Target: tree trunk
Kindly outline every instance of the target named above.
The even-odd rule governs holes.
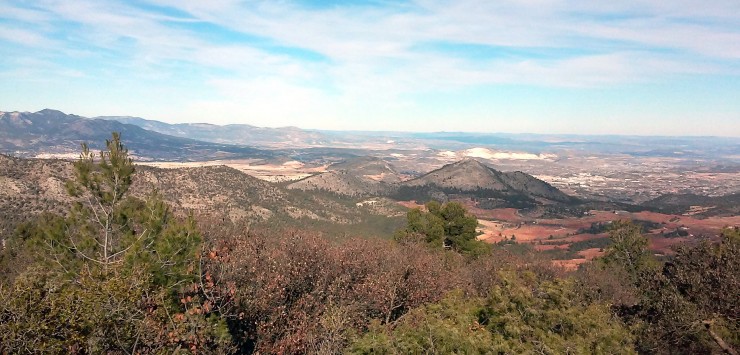
[[[726,353],[733,355],[738,355],[738,352],[734,349],[722,339],[719,335],[714,332],[711,328],[713,321],[703,321],[704,324],[707,330],[710,335],[714,340],[724,351]]]

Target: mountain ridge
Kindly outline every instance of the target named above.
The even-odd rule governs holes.
[[[135,125],[148,130],[177,137],[186,137],[206,142],[223,144],[246,145],[275,146],[289,143],[295,147],[306,147],[323,144],[331,139],[322,133],[291,126],[274,128],[262,127],[246,124],[235,124],[219,125],[207,123],[182,123],[172,124],[159,121],[130,116],[99,116],[95,119],[110,120]]]
[[[250,147],[220,144],[173,136],[147,130],[138,126],[111,120],[92,118],[69,114],[57,110],[46,109],[36,112],[21,112],[17,111],[0,113],[0,152],[5,152],[24,157],[33,157],[42,154],[77,154],[81,143],[88,143],[91,149],[103,149],[105,140],[110,138],[110,132],[120,132],[133,155],[145,160],[194,160],[202,158],[222,158],[232,156],[245,156],[261,158],[271,157],[274,153]]]

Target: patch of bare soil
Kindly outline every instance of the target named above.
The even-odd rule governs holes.
[[[309,166],[297,161],[290,161],[280,164],[263,164],[261,160],[245,159],[247,160],[220,160],[197,162],[144,162],[138,164],[170,169],[189,167],[199,167],[224,165],[241,171],[247,174],[260,179],[271,182],[276,182],[295,181],[326,171],[329,166]]]
[[[649,244],[649,249],[663,254],[669,255],[674,253],[674,247],[680,244],[688,242],[689,243],[698,241],[694,238],[687,237],[671,238],[667,238],[660,235],[654,235],[652,234],[647,236]]]
[[[592,260],[603,255],[605,253],[599,248],[593,248],[589,249],[586,249],[579,252],[578,254],[582,256],[587,260]]]
[[[397,203],[402,206],[410,209],[417,208],[424,208],[424,205],[422,204],[418,204],[417,202],[413,201],[398,201]]]

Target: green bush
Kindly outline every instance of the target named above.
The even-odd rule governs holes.
[[[451,293],[439,303],[427,305],[409,313],[395,324],[383,326],[376,324],[365,334],[354,341],[347,350],[352,353],[383,353],[387,354],[422,353],[538,353],[552,354],[581,353],[605,354],[618,353],[623,354],[634,353],[633,338],[628,328],[615,318],[605,304],[580,304],[571,281],[538,281],[532,273],[519,273],[511,271],[501,273],[502,282],[495,286],[487,298],[467,298],[459,291]]]

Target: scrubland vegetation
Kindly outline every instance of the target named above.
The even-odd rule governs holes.
[[[128,189],[136,172],[117,134],[99,156],[85,149],[66,190],[78,201],[67,215],[45,214],[19,228],[0,253],[0,353],[112,353],[116,354],[201,353],[495,353],[500,354],[533,353],[551,354],[582,353],[735,353],[740,346],[740,231],[725,229],[722,242],[682,246],[669,261],[659,261],[649,253],[640,227],[629,223],[613,223],[605,255],[571,273],[554,267],[545,255],[527,249],[516,253],[505,246],[483,244],[475,239],[476,220],[458,203],[430,203],[425,210],[410,210],[406,224],[391,240],[366,238],[326,239],[314,231],[258,229],[224,220],[175,216],[155,191],[146,199],[131,198]]]

